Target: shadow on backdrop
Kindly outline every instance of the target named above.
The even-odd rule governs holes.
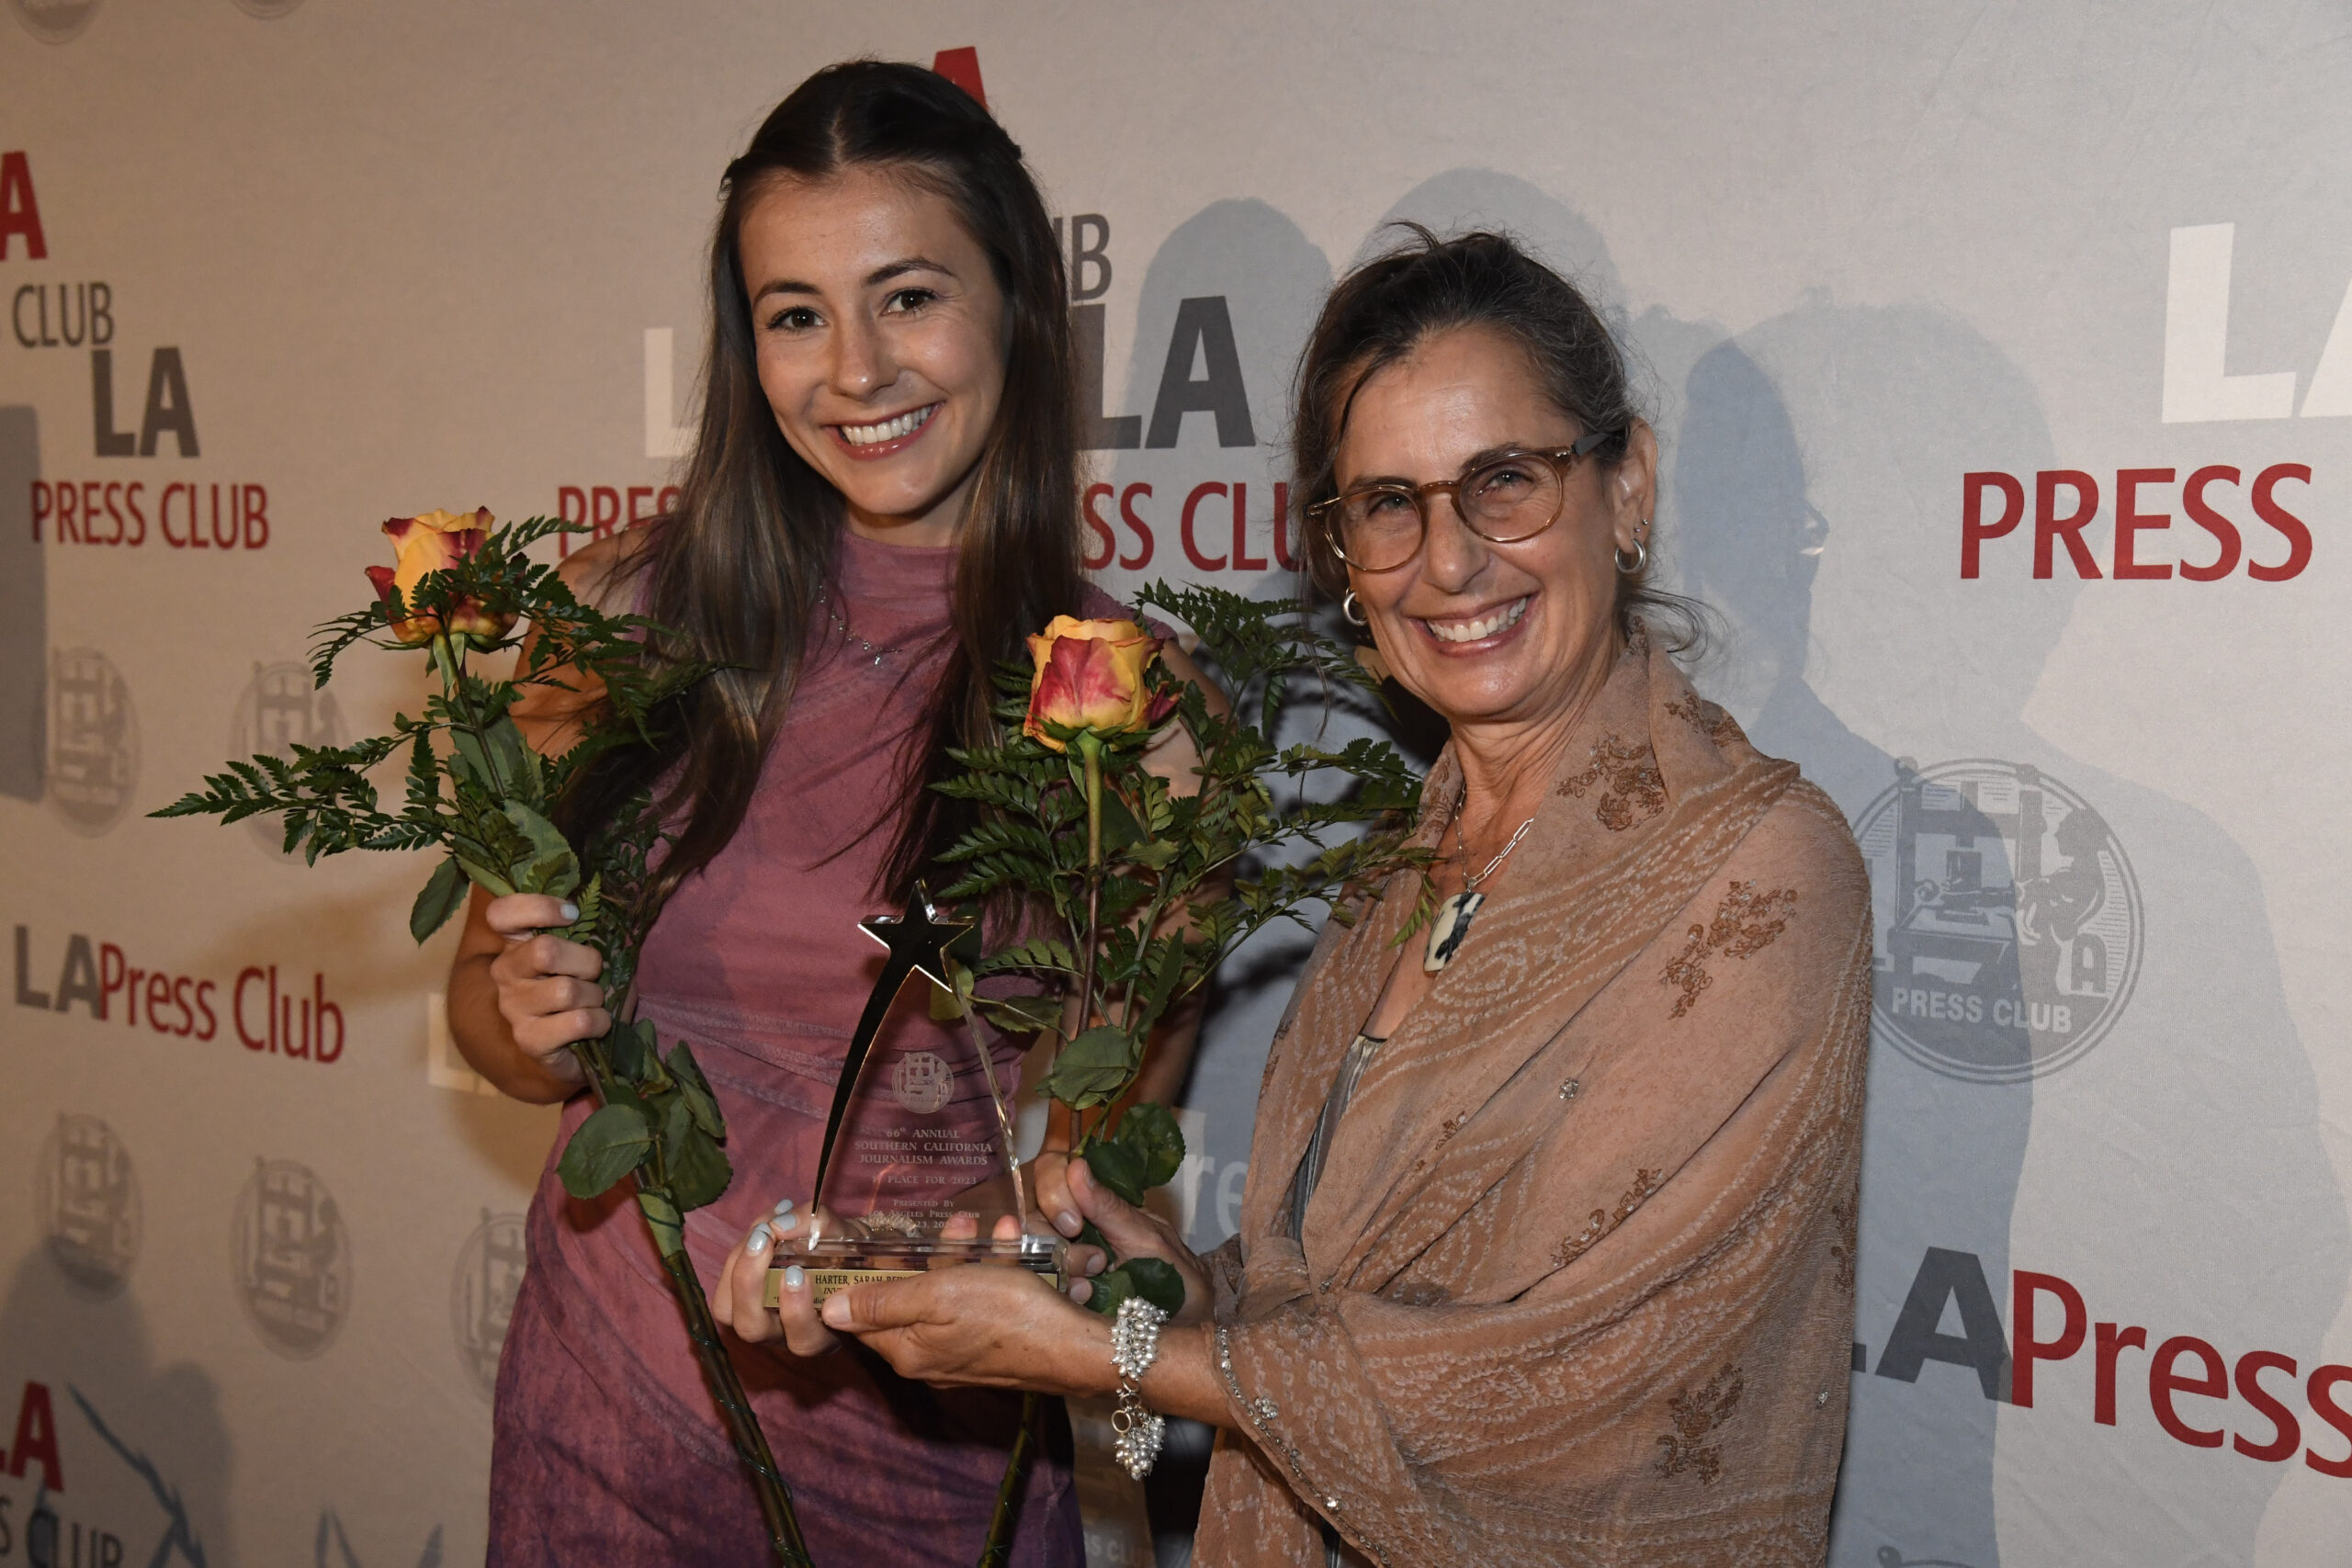
[[[2019,473],[2052,467],[2051,441],[2031,382],[1970,326],[1925,308],[1855,309],[1814,300],[1712,351],[1692,367],[1676,482],[1686,584],[1725,616],[1730,643],[1703,673],[1764,750],[1798,760],[1854,819],[1871,865],[1879,928],[1858,1326],[1871,1375],[1857,1378],[1831,1559],[1842,1567],[1997,1563],[1995,1407],[2008,1393],[2002,1330],[2011,1265],[2078,1279],[2109,1257],[2173,1258],[2196,1266],[2137,1273],[2134,1300],[2090,1299],[2089,1312],[2165,1334],[2215,1319],[2211,1280],[2264,1280],[2259,1341],[2306,1357],[2335,1317],[2352,1259],[2352,1237],[2312,1117],[2315,1083],[2288,1012],[2255,868],[2211,819],[2158,792],[2076,761],[2021,718],[2081,590],[2078,582],[1964,583],[1918,565],[1950,557],[1958,475],[1991,466]],[[2284,1470],[2194,1455],[2196,1539],[2166,1485],[2104,1434],[2082,1442],[2095,1474],[2077,1496],[2139,1500],[2136,1506],[2073,1521],[2121,1562],[2250,1562],[2256,1528]],[[1874,603],[1871,686],[1905,730],[1937,736],[1948,757],[1888,760],[1823,702],[1811,628],[1813,579],[1825,559]],[[2068,1072],[2064,1134],[2047,1131],[2032,1162],[2031,1257],[2009,1256],[2037,1083]],[[2069,1433],[2018,1428],[2042,1451],[2098,1429],[2053,1393],[2009,1421],[2069,1424]]]
[[[44,545],[32,535],[31,485],[40,476],[38,414],[30,406],[0,407],[0,794],[35,803],[42,797],[46,750],[45,679],[48,663]]]
[[[46,1234],[20,1263],[0,1306],[0,1347],[12,1409],[19,1379],[43,1383],[49,1389],[63,1472],[54,1492],[30,1472],[22,1480],[27,1561],[38,1562],[46,1538],[53,1563],[72,1563],[76,1545],[99,1561],[98,1530],[117,1539],[124,1564],[227,1568],[238,1562],[228,1503],[234,1455],[212,1376],[191,1362],[158,1366],[144,1311],[131,1285],[141,1226],[135,1177],[101,1123],[85,1117],[62,1117],[58,1134],[43,1145],[36,1189]],[[40,1506],[29,1495],[36,1480],[43,1483]]]

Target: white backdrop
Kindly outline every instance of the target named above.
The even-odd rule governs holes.
[[[420,691],[396,660],[362,660],[321,700],[287,677],[311,624],[356,604],[381,517],[444,505],[625,520],[659,505],[700,353],[699,269],[719,170],[775,98],[831,59],[973,48],[987,95],[1064,213],[1104,381],[1094,513],[1114,591],[1159,574],[1276,589],[1287,369],[1320,292],[1390,217],[1510,228],[1589,284],[1637,347],[1668,457],[1658,536],[1668,571],[1732,628],[1700,682],[1838,797],[1870,852],[1883,924],[1851,1434],[1833,1561],[1843,1568],[2333,1563],[2352,1537],[2352,1053],[2346,1050],[2346,640],[2327,612],[2342,595],[2352,391],[2352,34],[2337,3],[1383,5],[349,4],[347,0],[6,0],[0,76],[0,852],[15,977],[0,1051],[0,1562],[470,1562],[482,1548],[490,1372],[550,1115],[481,1093],[432,1022],[447,940],[413,951],[401,918],[422,866],[375,861],[300,872],[245,829],[142,820],[232,749],[373,728]],[[1196,1244],[1231,1229],[1263,1043],[1287,981],[1272,952],[1238,973],[1205,1041],[1182,1194]],[[29,1539],[37,1497],[64,1533]]]

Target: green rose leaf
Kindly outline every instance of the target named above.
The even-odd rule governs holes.
[[[1063,1010],[1059,998],[1043,996],[1016,996],[1003,998],[977,998],[976,1003],[986,1016],[1001,1030],[1012,1033],[1032,1033],[1058,1027]]]
[[[683,1210],[693,1210],[712,1202],[724,1192],[731,1177],[730,1166],[712,1137],[700,1127],[683,1087],[670,1098],[663,1115],[662,1145],[670,1189]]]
[[[506,897],[519,890],[504,876],[489,869],[469,857],[460,854],[453,856],[470,882],[481,886],[494,897]]]
[[[723,1141],[726,1135],[725,1123],[714,1095],[686,1044],[682,1042],[672,1049],[664,1060],[677,1082],[683,1101],[687,1107],[695,1124],[707,1138]]]
[[[571,847],[551,822],[528,805],[510,800],[503,804],[503,815],[514,826],[528,845],[527,852],[512,865],[510,876],[518,890],[565,897],[580,887],[579,862]]]
[[[1125,1300],[1136,1293],[1133,1280],[1124,1264],[1107,1269],[1091,1280],[1091,1292],[1085,1304],[1090,1309],[1106,1317],[1114,1318]]]
[[[559,1163],[559,1173],[569,1193],[583,1200],[597,1198],[640,1164],[653,1143],[652,1132],[642,1112],[631,1104],[613,1103],[602,1107],[583,1122],[569,1142]]]
[[[410,930],[414,940],[421,944],[444,925],[464,904],[468,892],[468,879],[456,859],[445,856],[415,899],[410,916]]]
[[[1094,1278],[1087,1307],[1109,1317],[1115,1317],[1121,1304],[1131,1296],[1138,1296],[1172,1315],[1183,1305],[1185,1292],[1182,1277],[1170,1263],[1156,1258],[1131,1258]]]
[[[1119,1266],[1132,1281],[1134,1292],[1172,1315],[1183,1307],[1186,1292],[1182,1274],[1170,1264],[1159,1258],[1139,1257],[1127,1259]]]
[[[684,1251],[683,1217],[676,1204],[662,1193],[640,1187],[638,1196],[639,1203],[656,1241],[657,1248],[665,1258],[675,1258]]]
[[[1175,1116],[1165,1107],[1153,1101],[1131,1106],[1122,1117],[1113,1144],[1133,1156],[1140,1174],[1139,1187],[1146,1190],[1166,1184],[1174,1178],[1185,1154],[1184,1140]]]
[[[639,1020],[616,1027],[606,1039],[607,1049],[616,1076],[623,1081],[636,1081],[644,1077],[656,1046],[654,1028],[650,1021]]]
[[[1116,1140],[1094,1144],[1086,1150],[1083,1156],[1094,1179],[1130,1205],[1141,1205],[1145,1187],[1143,1161],[1135,1150]]]
[[[1057,1101],[1080,1109],[1105,1103],[1123,1090],[1136,1066],[1136,1048],[1125,1032],[1113,1026],[1102,1025],[1084,1031],[1062,1049],[1047,1076],[1045,1088]]]

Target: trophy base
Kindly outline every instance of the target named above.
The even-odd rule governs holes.
[[[973,1263],[1021,1267],[1045,1277],[1058,1291],[1065,1283],[1066,1242],[1056,1236],[1026,1235],[1012,1240],[959,1240],[888,1235],[838,1237],[802,1243],[779,1255],[765,1279],[764,1302],[771,1309],[780,1304],[784,1268],[799,1266],[813,1303],[820,1303],[834,1292],[854,1284],[909,1277],[940,1268]]]

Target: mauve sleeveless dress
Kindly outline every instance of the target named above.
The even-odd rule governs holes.
[[[641,1013],[655,1020],[663,1046],[685,1038],[722,1103],[735,1177],[723,1199],[686,1217],[687,1246],[708,1290],[734,1241],[781,1196],[806,1201],[838,1068],[884,955],[855,922],[887,908],[871,889],[890,833],[867,830],[892,795],[900,746],[943,660],[955,550],[886,546],[844,534],[836,601],[856,636],[892,652],[878,663],[821,619],[797,694],[741,828],[721,854],[677,892],[650,937],[640,964]],[[488,1562],[499,1568],[770,1562],[757,1502],[719,1424],[634,1199],[618,1189],[594,1203],[571,1200],[555,1174],[555,1155],[592,1107],[584,1095],[570,1103],[528,1215],[529,1266],[513,1314],[496,1386]],[[807,1361],[726,1338],[787,1482],[818,1568],[866,1563],[967,1565],[977,1559],[1017,1422],[1020,1396],[986,1390],[941,1391],[903,1380],[861,1346]],[[1060,1409],[1052,1403],[1026,1484],[1012,1562],[1035,1568],[1084,1561]],[[907,987],[875,1055],[944,1030],[929,1019],[924,986]],[[957,1081],[941,1119],[976,1135],[990,1115],[981,1084]]]

